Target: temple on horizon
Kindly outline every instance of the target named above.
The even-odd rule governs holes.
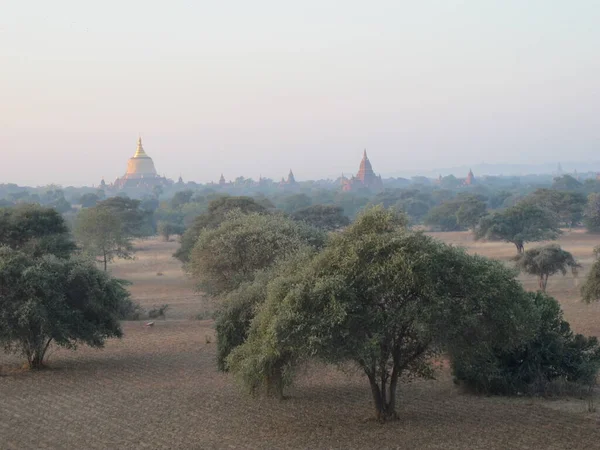
[[[383,189],[383,183],[380,175],[375,175],[365,149],[363,154],[363,158],[360,164],[359,170],[357,175],[350,178],[351,179],[345,178],[342,174],[342,191],[351,191],[363,188],[376,191]]]
[[[138,137],[137,146],[135,154],[128,161],[126,174],[116,179],[109,187],[114,189],[141,188],[152,189],[155,185],[166,186],[173,184],[173,182],[165,177],[159,176],[155,168],[152,158],[144,150],[141,137]],[[104,187],[107,186],[103,179],[100,186]]]

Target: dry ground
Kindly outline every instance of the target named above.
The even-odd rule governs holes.
[[[382,426],[367,419],[371,414],[368,384],[359,374],[343,373],[330,367],[315,366],[305,370],[287,401],[253,400],[238,389],[231,376],[218,373],[215,364],[215,348],[212,321],[190,319],[199,313],[204,314],[212,308],[196,293],[170,255],[178,244],[152,240],[141,242],[136,261],[119,262],[111,267],[115,275],[132,281],[131,294],[146,308],[168,303],[167,320],[156,320],[154,328],[145,327],[143,322],[124,323],[125,338],[108,342],[104,351],[82,348],[75,352],[53,349],[49,362],[52,369],[36,373],[19,370],[19,359],[0,354],[3,374],[0,378],[0,449],[253,448],[421,448],[444,449],[582,449],[600,448],[600,414],[587,412],[586,402],[579,399],[546,400],[542,399],[485,397],[464,394],[454,387],[449,374],[440,372],[438,381],[417,382],[401,387],[400,421]],[[572,277],[554,277],[548,288],[562,303],[567,317],[577,332],[600,335],[600,305],[585,305],[580,302]],[[473,252],[508,260],[515,252],[509,244],[474,243],[466,233],[443,233],[435,236],[464,246]],[[575,254],[588,269],[592,259],[591,250],[600,238],[572,232],[561,239],[561,245]],[[522,278],[527,288],[535,288],[535,280]]]

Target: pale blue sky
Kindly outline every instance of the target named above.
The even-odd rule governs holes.
[[[330,177],[356,171],[365,146],[376,171],[386,175],[411,170],[480,163],[534,163],[547,160],[600,160],[600,0],[342,1],[162,1],[106,0],[101,2],[0,0],[0,181],[27,184],[97,184],[103,175],[108,181],[123,174],[139,132],[159,171],[170,177],[203,182],[239,176],[280,178],[292,167],[298,179]]]

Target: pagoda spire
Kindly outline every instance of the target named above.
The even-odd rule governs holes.
[[[137,142],[137,146],[136,151],[134,155],[134,158],[144,157],[148,157],[143,148],[141,136],[141,134],[138,138]]]

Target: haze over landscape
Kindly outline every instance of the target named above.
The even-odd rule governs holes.
[[[369,3],[355,1],[255,2],[119,2],[111,0],[94,4],[71,1],[45,2],[3,2],[0,17],[0,117],[1,181],[29,185],[91,185],[123,175],[125,162],[133,153],[138,132],[162,176],[202,182],[216,181],[221,172],[231,179],[237,176],[279,178],[292,167],[298,179],[319,179],[355,171],[363,148],[367,148],[376,170],[385,176],[434,172],[439,169],[483,163],[532,165],[570,161],[592,170],[600,170],[596,155],[600,145],[600,60],[598,56],[600,3],[593,1],[384,1]]]

